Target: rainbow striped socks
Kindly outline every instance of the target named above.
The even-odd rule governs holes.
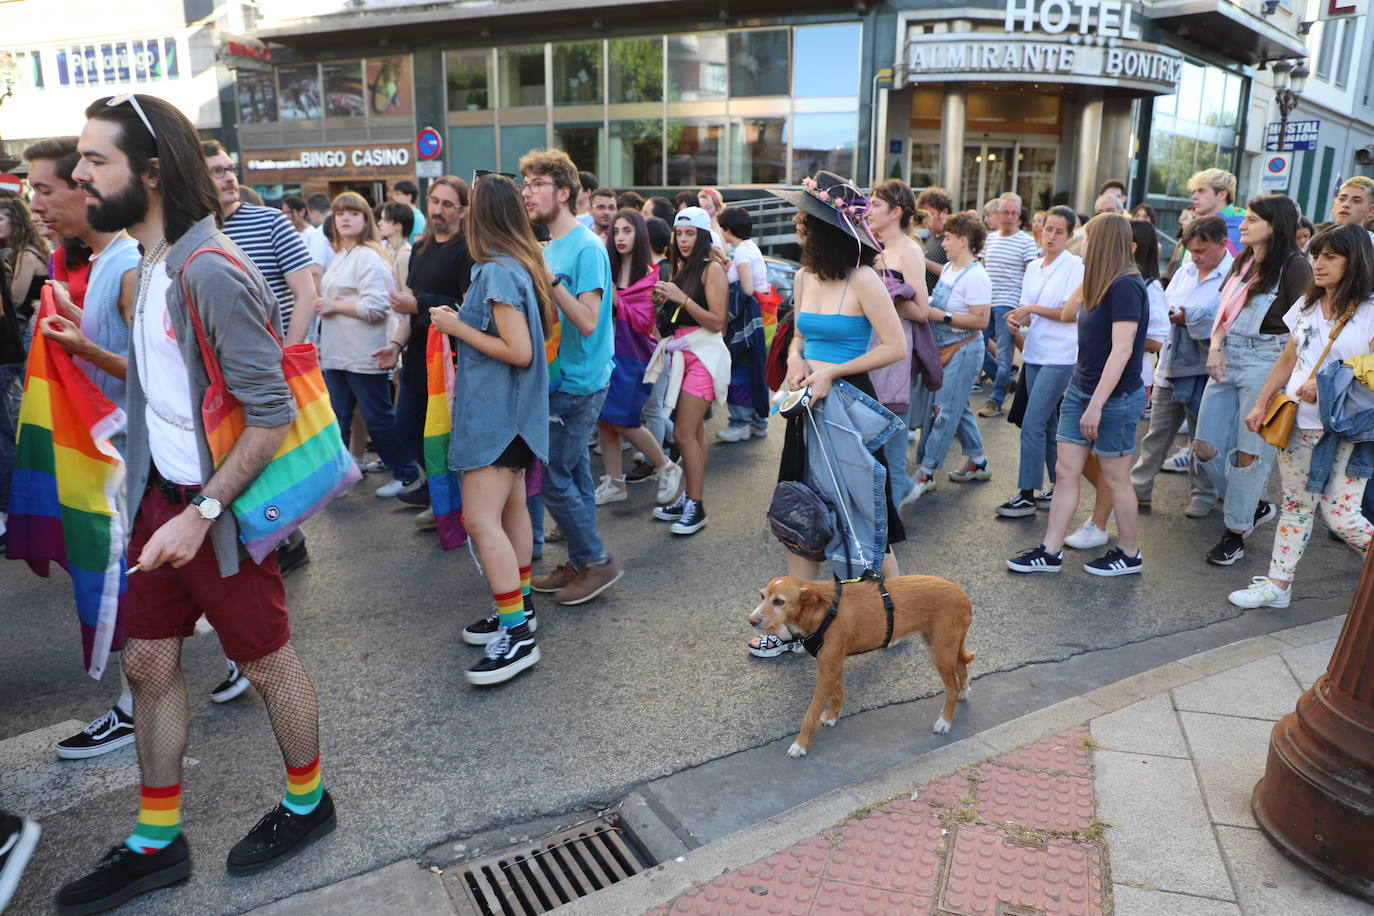
[[[310,764],[299,768],[287,767],[287,789],[282,803],[284,807],[296,814],[303,815],[309,814],[315,810],[321,800],[323,789],[320,774],[320,758],[318,754]]]
[[[139,816],[134,833],[126,840],[126,844],[132,851],[142,854],[153,853],[170,845],[180,833],[181,782],[172,786],[162,787],[141,786]]]
[[[532,566],[526,566],[519,569],[521,592],[523,598],[528,599],[531,593],[531,584]]]
[[[510,629],[525,623],[525,614],[524,599],[520,590],[499,594],[492,594],[495,604],[499,619],[499,626]]]

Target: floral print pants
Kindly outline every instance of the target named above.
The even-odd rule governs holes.
[[[1306,486],[1313,450],[1323,431],[1294,428],[1288,447],[1277,450],[1282,488],[1282,501],[1269,574],[1271,578],[1290,581],[1309,541],[1318,505],[1327,526],[1349,544],[1362,552],[1369,548],[1374,528],[1361,512],[1361,504],[1367,479],[1346,474],[1347,464],[1353,452],[1353,444],[1345,441],[1337,447],[1328,484],[1324,493],[1309,493]]]

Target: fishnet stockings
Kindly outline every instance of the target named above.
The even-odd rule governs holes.
[[[174,785],[182,781],[182,754],[186,746],[189,720],[186,688],[180,665],[181,638],[149,640],[129,638],[122,653],[122,665],[134,696],[137,713],[136,746],[144,785],[162,787]]]
[[[317,700],[313,685],[292,645],[289,641],[283,647],[256,661],[240,663],[240,671],[248,678],[265,702],[274,733],[288,767],[301,767],[312,763],[319,753],[319,728]]]

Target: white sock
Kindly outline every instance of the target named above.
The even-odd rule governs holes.
[[[133,713],[133,699],[130,691],[125,690],[116,702],[115,707],[126,716],[132,717]]]

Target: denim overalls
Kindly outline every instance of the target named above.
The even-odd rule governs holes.
[[[912,400],[912,411],[921,409],[921,436],[916,457],[923,468],[933,471],[941,467],[956,433],[966,456],[974,460],[983,456],[984,448],[970,403],[970,392],[982,365],[984,350],[979,340],[970,340],[955,353],[945,368],[943,384],[939,391],[930,394],[920,385]],[[943,347],[981,334],[977,331],[953,327],[942,322],[930,322],[936,346]],[[930,299],[930,306],[944,310],[951,294],[964,273],[974,266],[976,260],[954,275],[950,283],[937,283]]]

